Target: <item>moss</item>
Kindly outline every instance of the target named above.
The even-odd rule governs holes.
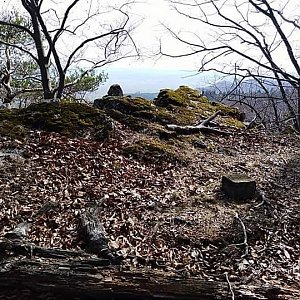
[[[97,139],[108,138],[111,127],[108,121],[110,117],[127,126],[131,129],[167,140],[174,137],[174,133],[169,134],[164,127],[167,124],[184,125],[194,125],[200,121],[210,116],[216,111],[221,110],[225,116],[218,117],[218,121],[222,124],[239,127],[243,127],[243,124],[237,120],[240,115],[239,110],[224,105],[220,103],[212,103],[197,90],[185,86],[181,86],[175,90],[168,89],[161,92],[155,101],[146,100],[140,97],[133,98],[129,97],[104,97],[95,101],[96,108],[86,104],[67,101],[61,101],[61,103],[48,103],[32,104],[28,108],[17,110],[8,110],[0,111],[0,122],[4,120],[11,123],[11,126],[24,125],[30,128],[57,132],[69,136],[93,136]],[[2,128],[2,132],[6,131]]]
[[[2,120],[4,121],[0,121],[0,135],[3,136],[7,136],[13,139],[21,139],[25,137],[28,132],[28,131],[24,126],[16,124],[16,122],[14,121]]]
[[[211,104],[215,109],[215,111],[219,111],[218,110],[222,111],[225,115],[230,116],[234,118],[240,119],[240,113],[238,109],[233,107],[228,106],[218,102],[212,102]]]
[[[179,161],[183,158],[179,156],[176,147],[172,146],[157,139],[150,139],[148,140],[142,139],[124,148],[124,153],[140,160],[151,162],[155,162],[162,161],[160,162]]]
[[[175,90],[169,89],[165,89],[160,91],[160,92],[155,100],[155,104],[158,106],[163,107],[177,106],[186,107],[195,106],[199,103],[203,103],[208,102],[207,98],[202,96],[201,92],[195,89],[185,86],[180,86],[179,88]]]
[[[0,112],[0,122],[7,121],[16,121],[17,123],[16,116],[15,118],[17,110],[15,109],[1,109]]]
[[[140,131],[148,127],[149,126],[148,121],[142,119],[131,115],[127,115],[117,110],[113,109],[108,109],[110,110],[106,110],[105,113],[115,120],[127,126],[131,129],[136,131]]]
[[[40,129],[48,131],[52,131],[64,134],[68,136],[73,136],[82,134],[86,129],[90,129],[95,126],[100,124],[106,119],[97,109],[82,103],[71,103],[63,102],[62,104],[52,103],[31,104],[28,108],[22,109],[17,113],[22,120],[23,124],[36,129]]]
[[[112,109],[117,110],[125,114],[133,114],[134,112],[141,111],[146,111],[151,110],[153,109],[153,105],[151,101],[144,99],[140,97],[135,98],[127,97],[122,97],[106,96],[101,99],[97,99],[95,103],[96,106],[102,109]]]
[[[78,136],[85,136],[88,132],[93,134],[108,129],[106,125],[108,120],[105,113],[89,105],[82,103],[69,102],[55,103],[50,103],[42,102],[44,103],[32,104],[25,109],[6,111],[0,111],[0,122],[4,120],[13,124],[14,125],[23,125],[29,128],[57,132],[71,137]]]
[[[225,125],[232,126],[236,128],[244,128],[246,127],[244,123],[235,118],[229,117],[230,118],[225,118],[223,122]]]
[[[226,106],[220,103],[212,103],[197,90],[186,86],[180,86],[177,90],[167,89],[161,90],[158,96],[153,102],[139,97],[135,98],[127,97],[104,97],[101,99],[96,100],[95,104],[102,109],[108,114],[122,123],[128,126],[132,129],[140,131],[150,127],[152,123],[157,123],[163,125],[169,124],[182,125],[192,125],[210,116],[218,110],[221,110],[225,115],[238,118],[239,112],[237,109]]]
[[[175,91],[174,91],[170,89],[165,89],[160,91],[156,99],[155,100],[155,105],[158,106],[163,107],[167,107],[171,105],[178,106],[186,106],[187,104],[184,97]]]

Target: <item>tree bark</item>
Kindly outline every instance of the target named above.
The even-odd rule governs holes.
[[[116,267],[102,266],[101,260],[89,259],[74,259],[62,260],[54,259],[48,260],[22,258],[18,260],[2,260],[0,264],[0,293],[1,299],[11,297],[19,297],[18,299],[115,299],[186,299],[199,300],[232,299],[232,291],[236,299],[251,300],[266,299],[282,299],[286,300],[299,299],[300,294],[298,290],[288,289],[267,285],[258,286],[240,285],[233,283],[229,286],[224,278],[224,282],[209,282],[199,278],[191,278],[187,279],[174,276],[165,276],[160,272],[129,272],[121,271]]]
[[[98,258],[83,251],[76,251],[38,247],[32,244],[27,244],[22,241],[13,241],[4,238],[0,240],[0,299],[7,299],[110,299],[175,299],[210,300],[233,299],[232,296],[241,300],[270,300],[277,299],[286,300],[299,299],[300,293],[298,289],[289,289],[278,286],[267,285],[251,286],[227,281],[228,277],[224,277],[224,281],[220,282],[214,281],[208,281],[198,277],[185,278],[172,273],[146,269],[124,271],[120,266],[113,266],[108,259]]]
[[[40,14],[39,8],[36,4],[31,1],[29,4],[24,1],[22,1],[23,6],[27,10],[30,15],[33,28],[33,35],[32,35],[35,45],[37,53],[38,59],[38,64],[40,69],[43,92],[44,99],[53,99],[54,95],[51,89],[51,82],[49,70],[49,58],[46,57],[43,42],[40,26],[38,18],[38,14]]]
[[[87,211],[81,212],[80,217],[80,221],[81,229],[84,239],[86,242],[86,248],[89,253],[95,254],[100,257],[104,257],[113,260],[115,259],[108,246],[108,240],[105,230],[98,217],[97,210],[96,208],[94,211]]]

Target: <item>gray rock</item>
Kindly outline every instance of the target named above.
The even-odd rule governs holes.
[[[121,97],[123,96],[123,92],[122,89],[119,84],[115,84],[111,85],[107,93],[108,96],[117,96]]]

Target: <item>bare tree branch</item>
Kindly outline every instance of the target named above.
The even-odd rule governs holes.
[[[173,28],[165,26],[170,35],[180,43],[185,45],[188,50],[173,53],[163,50],[161,42],[160,49],[160,55],[177,58],[198,55],[200,63],[199,72],[211,70],[234,76],[250,76],[254,78],[268,78],[277,83],[277,89],[281,96],[290,115],[295,117],[295,126],[300,130],[300,119],[298,115],[300,111],[300,66],[298,62],[299,50],[294,43],[296,37],[295,33],[299,32],[300,26],[298,21],[288,16],[285,12],[290,10],[291,2],[282,3],[278,0],[191,0],[187,1],[179,0],[169,0],[172,6],[177,14],[189,22],[193,22],[192,28],[202,28],[214,30],[208,40],[199,39],[197,33],[188,34],[181,29],[179,33]],[[291,86],[299,94],[296,105],[287,95],[287,91]],[[269,98],[278,124],[279,124],[276,102]]]

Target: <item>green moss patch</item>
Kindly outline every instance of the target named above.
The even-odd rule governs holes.
[[[82,136],[86,135],[88,131],[94,133],[99,138],[98,132],[108,130],[107,122],[109,123],[108,117],[101,111],[89,105],[81,103],[68,103],[64,102],[60,103],[44,103],[32,104],[26,108],[17,110],[4,110],[0,111],[0,128],[2,123],[9,122],[13,126],[22,125],[34,129],[57,132],[71,137],[78,136]]]
[[[196,101],[197,102],[201,102],[199,103],[208,102],[207,98],[202,96],[201,92],[195,89],[190,88],[186,86],[180,86],[177,90],[167,89],[161,90],[154,102],[158,106],[162,107],[179,106],[187,107],[190,106],[194,106]]]
[[[95,100],[95,105],[107,114],[133,130],[142,132],[152,128],[154,123],[163,127],[167,124],[172,124],[184,126],[187,125],[193,125],[210,116],[214,113],[219,110],[223,111],[224,117],[218,117],[219,124],[229,125],[239,127],[243,127],[242,123],[237,121],[240,115],[239,111],[235,108],[229,107],[220,103],[211,102],[197,90],[186,86],[181,86],[175,90],[169,89],[161,90],[157,98],[152,101],[144,99],[139,97],[133,98],[127,96],[123,97],[118,97],[106,96],[101,99]],[[153,132],[154,136],[157,132]],[[229,121],[228,117],[232,118]]]
[[[184,159],[179,156],[177,149],[173,146],[165,143],[157,139],[150,139],[148,140],[142,139],[124,148],[124,154],[129,155],[135,158],[149,162],[164,162],[177,161],[181,161]]]
[[[78,136],[88,136],[101,140],[108,138],[109,134],[112,129],[112,119],[116,120],[133,130],[144,133],[151,136],[161,137],[166,140],[173,136],[168,134],[165,128],[165,124],[186,125],[194,125],[219,110],[223,112],[225,116],[219,116],[217,120],[220,124],[228,125],[238,127],[243,127],[243,125],[239,120],[240,113],[237,109],[229,107],[220,103],[212,103],[206,97],[202,96],[200,91],[185,86],[181,86],[175,90],[168,89],[162,90],[154,101],[147,100],[139,97],[133,98],[127,96],[123,97],[118,97],[106,96],[101,99],[97,99],[94,103],[96,107],[82,103],[69,102],[63,101],[60,103],[45,103],[33,104],[24,109],[4,110],[0,110],[0,133],[3,135],[13,134],[16,126],[21,125],[27,128],[57,132],[71,137]]]
[[[9,137],[13,139],[21,139],[25,137],[28,132],[28,129],[21,125],[19,125],[12,121],[5,120],[1,122],[0,123],[0,136],[5,136]]]
[[[106,96],[101,99],[97,99],[95,102],[95,106],[101,109],[106,109],[104,110],[110,109],[117,110],[124,114],[128,114],[130,115],[134,113],[134,112],[147,111],[151,111],[153,108],[153,103],[150,101],[139,97],[135,98],[127,97],[122,97]]]

